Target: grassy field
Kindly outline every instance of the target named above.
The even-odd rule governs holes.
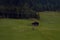
[[[32,27],[30,24],[33,22],[31,20],[17,19],[0,19],[0,40],[60,40],[60,12],[40,12],[41,19],[39,20],[40,24],[36,29],[36,31],[35,29],[33,32]]]

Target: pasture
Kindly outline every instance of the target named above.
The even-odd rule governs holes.
[[[40,17],[41,17],[39,21],[40,25],[33,31],[32,29],[32,25],[31,27],[32,20],[31,20],[27,19],[29,20],[23,19],[5,19],[7,18],[4,19],[0,18],[0,40],[60,40],[60,12],[40,12]]]

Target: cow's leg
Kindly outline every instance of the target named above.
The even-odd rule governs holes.
[[[36,27],[32,26],[32,30],[35,30],[35,28]]]

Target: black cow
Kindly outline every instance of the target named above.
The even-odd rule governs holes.
[[[34,26],[39,26],[39,22],[36,22],[36,21],[31,24]]]
[[[39,26],[39,22],[36,22],[36,21],[32,23],[33,27],[32,25],[32,30],[35,30],[36,27]]]

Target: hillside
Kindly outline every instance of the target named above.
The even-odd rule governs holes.
[[[32,28],[32,24],[31,26],[32,20],[18,19],[0,19],[0,40],[60,40],[60,12],[40,12],[40,15],[41,19],[39,21],[40,25],[36,28],[37,29],[33,31]]]

